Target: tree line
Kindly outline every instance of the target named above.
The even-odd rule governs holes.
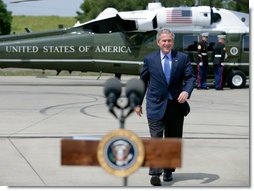
[[[11,30],[12,15],[10,11],[7,10],[5,5],[2,0],[0,0],[0,34],[4,35],[5,34],[10,34]]]

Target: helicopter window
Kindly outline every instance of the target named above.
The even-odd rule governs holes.
[[[156,40],[156,35],[155,35],[148,37],[144,42],[145,44],[152,43],[150,42],[154,43]]]
[[[208,42],[208,51],[212,51],[214,46],[216,43],[218,38],[217,35],[209,35]]]
[[[212,16],[211,20],[212,18],[212,23],[215,23],[220,21],[221,19],[221,18],[220,14],[216,13],[214,13],[213,12]]]
[[[238,34],[231,34],[229,38],[230,41],[233,42],[239,42],[240,40],[240,35]]]
[[[198,43],[197,36],[191,35],[185,35],[187,36],[183,36],[183,47],[184,51],[192,52],[193,51],[197,51],[197,45]]]
[[[249,52],[249,35],[247,35],[243,37],[243,50],[247,52]]]

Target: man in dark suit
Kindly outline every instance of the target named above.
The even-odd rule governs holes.
[[[173,50],[174,42],[174,35],[169,29],[163,29],[157,32],[157,44],[160,48],[160,50],[154,52],[146,56],[145,55],[143,68],[140,77],[144,82],[147,93],[146,94],[146,100],[147,118],[151,137],[175,137],[182,138],[184,116],[188,114],[190,110],[189,105],[186,100],[189,98],[194,87],[195,77],[192,66],[187,55]],[[161,185],[160,175],[164,172],[163,177],[164,181],[172,181],[172,173],[176,169],[170,169],[150,168],[149,173],[152,176],[150,181],[152,185],[157,186]],[[135,112],[141,117],[142,111],[141,102],[140,105],[135,108]]]

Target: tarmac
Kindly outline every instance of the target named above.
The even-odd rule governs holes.
[[[37,186],[42,187],[116,187],[123,186],[123,178],[114,176],[110,174],[100,167],[82,166],[61,166],[61,158],[60,141],[65,138],[88,136],[95,136],[99,137],[119,128],[119,121],[108,112],[103,93],[104,83],[110,76],[102,76],[98,81],[96,76],[83,77],[71,76],[60,76],[38,77],[34,76],[22,77],[0,77],[0,186],[21,187]],[[217,91],[212,88],[208,90],[194,90],[189,101],[191,108],[190,114],[185,118],[184,129],[182,159],[182,167],[176,169],[171,182],[162,182],[162,187],[185,188],[189,187],[206,188],[230,187],[239,188],[250,188],[251,184],[250,167],[250,91],[248,87],[242,89],[232,89],[226,88],[222,91]],[[126,119],[125,128],[132,131],[141,137],[149,137],[145,109],[142,118],[133,113]],[[127,178],[127,186],[132,187],[151,187],[147,167],[142,167]],[[130,78],[137,78],[137,76],[123,76],[122,82],[126,83]],[[119,102],[125,101],[123,96]]]

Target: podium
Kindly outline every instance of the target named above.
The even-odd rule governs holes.
[[[151,167],[166,168],[170,168],[181,167],[181,154],[182,146],[181,139],[177,139],[169,138],[165,139],[147,138],[141,138],[144,145],[145,154],[144,159],[142,166]],[[81,140],[65,139],[61,139],[61,165],[70,165],[93,166],[100,166],[97,158],[97,150],[100,140]]]
[[[100,140],[87,140],[61,139],[61,164],[64,165],[87,166],[100,166],[104,168],[108,172],[116,176],[123,177],[123,186],[127,186],[127,177],[134,172],[141,166],[163,168],[172,168],[181,167],[181,158],[182,144],[181,139],[173,138],[160,139],[156,138],[140,138],[141,144],[145,149],[137,156],[138,160],[135,160],[133,164],[125,169],[120,169],[116,166],[108,164],[110,160],[102,154],[103,155],[98,155],[98,150],[103,153],[99,148],[102,141]]]
[[[120,106],[117,101],[121,94],[121,88],[122,86],[119,80],[112,78],[105,83],[104,93],[107,99],[106,102],[109,108],[109,112],[119,120],[120,124],[120,129],[107,134],[100,140],[96,139],[92,140],[85,137],[78,139],[61,139],[61,165],[68,165],[93,166],[100,166],[110,173],[116,176],[124,177],[124,186],[127,186],[127,177],[142,166],[161,168],[175,168],[181,166],[181,157],[182,143],[180,138],[140,138],[134,133],[128,130],[125,130],[125,120],[134,110],[136,106],[140,103],[145,91],[143,81],[136,79],[131,79],[126,85],[126,94],[128,101],[126,105]],[[120,116],[117,115],[114,109],[119,109],[121,112]],[[129,109],[128,113],[123,112],[127,109]]]

